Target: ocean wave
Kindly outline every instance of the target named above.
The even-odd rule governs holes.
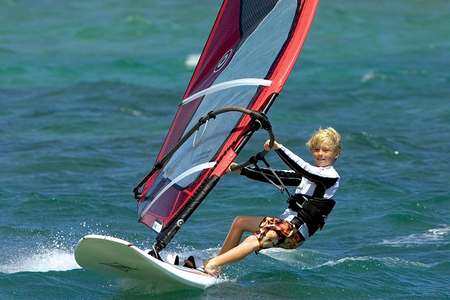
[[[429,268],[434,266],[434,264],[427,264],[420,262],[407,260],[396,257],[384,257],[362,256],[352,256],[336,259],[318,252],[309,250],[288,250],[277,248],[272,248],[261,251],[261,253],[272,258],[290,265],[299,267],[306,270],[313,270],[325,267],[329,267],[346,266],[365,269],[383,266],[388,267]]]
[[[384,74],[378,71],[372,70],[370,70],[364,74],[360,79],[360,82],[365,83],[371,81],[378,80],[383,80],[387,79],[387,75]]]
[[[406,236],[402,236],[397,238],[384,240],[379,244],[383,245],[387,245],[395,247],[411,247],[423,245],[427,245],[434,244],[438,245],[445,244],[449,243],[448,237],[450,233],[450,226],[446,224],[439,228],[434,228],[430,229],[425,232],[416,234],[411,234]]]
[[[331,260],[316,267],[319,268],[326,266],[328,266],[335,267],[333,266],[343,265],[362,262],[377,265],[383,265],[389,267],[409,267],[428,268],[433,266],[433,265],[420,262],[412,261],[405,260],[397,257],[383,257],[361,256],[357,256],[353,257],[347,257],[341,258],[337,260]]]
[[[34,254],[30,254],[30,256],[23,256],[23,254],[13,259],[9,262],[0,266],[0,273],[9,273],[7,274],[23,272],[38,272],[61,271],[65,271],[82,268],[76,263],[73,253],[66,250],[56,249],[49,249],[40,253]]]
[[[331,257],[316,251],[308,249],[296,250],[291,250],[279,248],[270,248],[259,251],[262,254],[268,256],[274,259],[288,264],[293,266],[297,266],[303,269],[312,269],[325,263],[331,259]]]

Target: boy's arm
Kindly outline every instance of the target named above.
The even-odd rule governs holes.
[[[242,169],[240,174],[249,178],[255,180],[263,182],[270,183],[269,179],[270,180],[275,183],[279,183],[279,178],[285,186],[297,186],[300,184],[302,177],[300,174],[293,171],[287,170],[274,170],[278,178],[274,175],[270,169],[262,168],[257,169],[249,167],[246,167]]]

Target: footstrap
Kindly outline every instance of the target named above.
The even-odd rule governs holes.
[[[183,266],[190,268],[197,269],[203,271],[203,259],[199,257],[191,255],[185,261]]]

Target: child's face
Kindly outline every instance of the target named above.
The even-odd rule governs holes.
[[[324,167],[329,166],[333,164],[337,158],[333,148],[330,144],[326,143],[323,143],[311,148],[311,152],[315,160],[315,162],[316,166],[320,167]]]

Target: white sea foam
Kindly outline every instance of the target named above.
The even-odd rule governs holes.
[[[410,261],[402,259],[395,257],[383,257],[361,256],[354,257],[346,257],[336,260],[331,260],[316,267],[329,266],[335,266],[351,262],[377,262],[390,267],[407,266],[411,266],[425,268],[431,267],[433,265],[425,264],[420,262]]]
[[[0,266],[0,273],[6,273],[31,272],[66,271],[76,269],[80,269],[80,267],[76,262],[73,253],[66,250],[56,249],[52,249],[48,250],[44,250],[40,253],[32,253],[30,250],[30,256],[20,255],[9,262]]]
[[[200,54],[191,54],[187,56],[185,60],[185,66],[189,68],[195,68],[199,60],[200,56]]]
[[[384,240],[379,244],[388,245],[396,247],[410,247],[427,244],[435,244],[450,243],[448,237],[450,233],[450,226],[446,225],[441,226],[443,227],[430,229],[423,233],[413,234],[392,239]]]
[[[364,83],[372,80],[375,79],[376,75],[376,73],[372,70],[371,70],[365,74],[361,77],[360,81]]]
[[[296,266],[305,269],[309,269],[314,268],[328,261],[330,257],[316,251],[308,249],[298,249],[290,250],[279,248],[271,248],[260,251],[261,254],[268,256],[274,259],[288,264],[292,266]]]
[[[360,82],[365,83],[370,82],[376,80],[384,80],[388,77],[387,76],[379,71],[372,70],[368,70],[360,79]]]
[[[287,263],[292,266],[296,266],[305,269],[318,269],[325,266],[332,267],[353,262],[368,262],[366,263],[375,262],[390,267],[394,267],[403,266],[410,267],[427,268],[433,266],[420,262],[410,261],[395,257],[383,257],[361,256],[354,256],[335,259],[317,252],[309,250],[288,250],[277,248],[271,248],[259,252],[277,260]]]
[[[143,115],[143,112],[138,110],[133,109],[125,107],[121,107],[120,110],[121,112],[137,117],[139,117]]]

